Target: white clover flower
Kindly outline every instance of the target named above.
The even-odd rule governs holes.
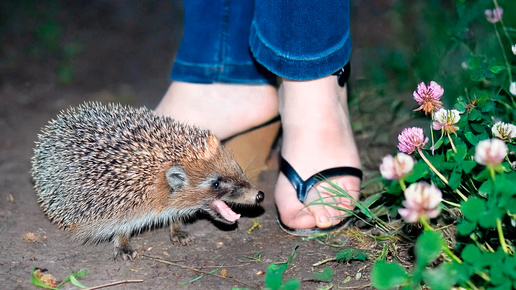
[[[515,96],[516,96],[516,82],[511,82],[509,89],[510,93]]]
[[[516,44],[513,44],[511,47],[513,54],[516,55]]]
[[[410,185],[404,192],[405,198],[406,199],[403,204],[404,208],[398,209],[399,213],[407,222],[412,223],[418,222],[422,216],[426,216],[430,218],[436,218],[441,210],[438,207],[442,200],[442,193],[436,186],[423,182],[419,182]]]
[[[432,125],[434,130],[442,130],[448,133],[454,133],[460,128],[454,125],[460,120],[460,114],[458,110],[446,110],[441,108],[434,113],[434,121]]]
[[[494,138],[496,139],[491,139],[480,141],[477,145],[475,149],[475,154],[474,158],[477,163],[488,166],[495,166],[501,164],[501,163],[507,154],[508,148],[504,141]]]
[[[492,132],[494,137],[504,140],[510,140],[516,138],[516,126],[512,124],[499,121],[494,124],[492,128]]]
[[[398,180],[403,178],[413,170],[414,164],[414,160],[411,156],[404,153],[398,153],[396,156],[388,155],[383,158],[382,163],[379,168],[381,174],[385,179],[392,180]]]

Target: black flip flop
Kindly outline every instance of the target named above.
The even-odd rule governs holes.
[[[304,181],[290,164],[283,158],[281,158],[280,170],[290,181],[296,191],[298,200],[303,203],[306,199],[308,193],[313,186],[325,179],[328,179],[332,177],[343,176],[354,176],[362,179],[363,175],[362,170],[352,167],[339,167],[327,169],[313,175],[305,181]],[[279,225],[282,230],[289,234],[297,236],[309,236],[320,233],[330,233],[346,227],[347,223],[349,219],[344,220],[338,224],[327,228],[297,229],[290,228],[282,222],[278,212],[278,216],[277,220]]]

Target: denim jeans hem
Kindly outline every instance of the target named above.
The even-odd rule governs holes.
[[[171,80],[193,83],[207,84],[216,83],[225,83],[258,84],[265,84],[276,85],[276,76],[274,75],[258,64],[223,64],[216,66],[212,65],[192,64],[183,63],[176,60],[173,65],[171,76]]]
[[[251,28],[250,43],[250,48],[255,59],[262,65],[275,74],[281,77],[296,80],[309,80],[318,79],[332,74],[345,65],[349,60],[351,52],[351,40],[348,33],[347,39],[341,47],[330,51],[322,57],[312,59],[308,58],[304,60],[298,59],[290,59],[284,56],[286,53],[275,50],[266,44],[267,42],[262,39],[254,23]]]

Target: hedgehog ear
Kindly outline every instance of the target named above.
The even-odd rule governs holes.
[[[186,173],[182,166],[176,165],[170,168],[166,173],[166,179],[171,188],[171,192],[175,192],[181,190],[186,187],[188,182]]]

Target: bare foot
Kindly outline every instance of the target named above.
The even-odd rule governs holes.
[[[217,83],[213,84],[199,84],[174,81],[155,111],[159,114],[170,116],[178,120],[210,130],[222,140],[261,124],[277,116],[278,112],[278,101],[276,88],[270,85],[246,85]]]
[[[310,81],[301,81],[284,80],[280,89],[280,110],[282,118],[283,132],[282,156],[288,161],[304,180],[316,173],[329,168],[345,166],[360,168],[360,162],[348,116],[346,93],[346,89],[339,87],[335,76],[329,76],[321,79]],[[316,188],[311,190],[304,204],[298,201],[293,187],[288,179],[280,172],[275,192],[275,200],[282,222],[292,228],[311,228],[315,227],[324,228],[337,224],[342,220],[345,213],[329,206],[309,204],[315,201],[322,200],[344,208],[354,208],[349,199],[335,196],[320,187],[332,187],[321,182]],[[353,198],[358,199],[360,186],[360,179],[352,176],[342,176],[332,180],[346,190]]]

